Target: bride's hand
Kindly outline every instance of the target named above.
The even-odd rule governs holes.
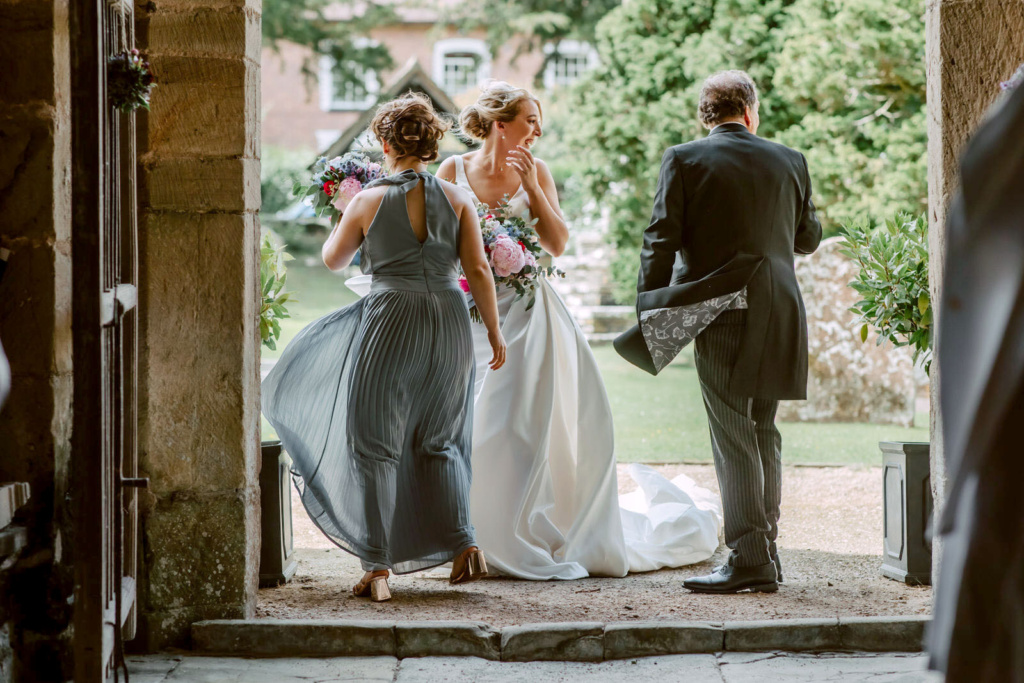
[[[529,189],[536,189],[538,185],[537,167],[532,153],[525,147],[521,145],[518,145],[509,151],[506,160],[509,165],[515,169],[520,176],[524,188]]]
[[[488,333],[488,340],[492,349],[492,358],[488,365],[492,370],[496,370],[500,368],[504,365],[506,357],[506,343],[499,329]]]

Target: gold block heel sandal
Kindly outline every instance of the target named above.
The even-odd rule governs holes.
[[[457,575],[453,574],[450,578],[450,584],[454,585],[472,582],[486,577],[488,573],[486,561],[484,554],[478,549],[471,549],[462,554],[464,565],[462,571]]]
[[[365,583],[361,582],[353,588],[353,594],[357,597],[370,597],[371,601],[376,602],[382,602],[390,600],[392,596],[389,588],[388,579],[385,575],[381,577],[374,577],[370,581]]]

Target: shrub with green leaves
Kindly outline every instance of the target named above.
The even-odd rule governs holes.
[[[265,231],[261,241],[260,272],[262,299],[260,314],[260,333],[262,343],[271,350],[276,350],[276,341],[280,338],[281,330],[279,320],[290,317],[286,307],[287,303],[295,300],[291,292],[284,291],[286,283],[286,269],[285,262],[293,258],[285,250],[285,246],[277,242],[269,231]]]
[[[841,231],[844,242],[841,253],[857,262],[860,267],[857,279],[849,284],[863,298],[850,309],[864,322],[860,332],[862,341],[867,341],[871,327],[878,333],[877,345],[887,341],[897,346],[912,346],[915,360],[923,359],[926,371],[930,369],[931,357],[933,312],[930,301],[928,271],[928,224],[923,216],[914,217],[906,213],[898,213],[877,227],[861,221],[843,227]]]
[[[650,216],[661,159],[665,148],[705,136],[696,115],[703,78],[722,69],[745,69],[757,83],[761,105],[759,135],[801,150],[807,157],[816,203],[826,236],[834,236],[839,225],[905,210],[916,215],[927,207],[924,42],[923,4],[916,0],[631,0],[610,11],[597,27],[595,44],[601,64],[572,89],[575,122],[567,127],[571,151],[583,169],[582,178],[588,196],[610,212],[609,242],[615,250],[612,271],[617,299],[626,304],[634,300],[642,234]]]

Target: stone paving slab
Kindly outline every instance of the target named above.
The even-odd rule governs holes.
[[[727,652],[785,651],[789,652],[822,651],[910,652],[921,651],[927,617],[845,617],[825,619],[800,619],[713,623],[690,622],[548,623],[507,626],[499,630],[480,622],[406,622],[307,620],[226,620],[197,622],[191,630],[195,652],[212,655],[294,657],[299,656],[353,656],[442,657],[457,656],[506,661],[564,661],[595,662],[639,657]]]
[[[398,622],[396,626],[396,650],[398,658],[421,657],[477,657],[489,660],[499,660],[501,655],[501,632],[484,623],[439,621],[441,622]]]
[[[873,683],[941,683],[941,676],[925,670],[927,659],[925,655],[904,653],[841,654],[833,653],[808,654],[804,653],[723,653],[717,659],[722,678],[725,683],[764,683],[768,681],[783,681],[787,683],[852,682],[861,682],[869,680]]]
[[[684,656],[648,658],[596,663],[574,662],[497,662],[468,658],[434,658],[402,660],[397,670],[396,683],[438,683],[442,681],[473,683],[550,683],[565,681],[586,681],[592,683],[651,683],[655,681],[681,681],[687,683],[723,683],[714,655],[689,655]]]
[[[604,624],[587,622],[585,623],[551,623],[504,627],[501,636],[501,660],[506,661],[519,662],[542,661],[564,661],[597,662],[602,661],[604,654]]]
[[[146,655],[127,657],[132,683],[294,683],[314,681],[318,683],[332,683],[336,681],[364,681],[368,683],[392,683],[399,661],[393,657],[280,658],[262,659],[231,657]]]
[[[830,619],[800,619],[769,621],[741,622],[726,622],[724,629],[725,650],[736,652],[749,652],[774,650],[797,651],[820,651],[841,649],[839,625],[839,618]]]
[[[196,651],[214,654],[270,656],[293,656],[312,655],[335,656],[395,656],[397,647],[394,622],[378,621],[285,620],[226,620],[200,621],[192,625],[192,644]]]
[[[839,634],[843,650],[874,652],[890,652],[894,651],[915,652],[921,651],[928,619],[907,616],[909,617],[844,617],[839,619]]]
[[[610,660],[662,655],[707,653],[725,650],[723,624],[678,624],[658,622],[648,622],[609,624],[605,627],[604,638],[604,660]]]
[[[369,683],[434,683],[441,681],[477,683],[554,683],[573,681],[592,683],[650,683],[654,681],[683,681],[689,683],[817,683],[821,681],[893,683],[942,683],[939,675],[925,671],[926,656],[914,653],[816,653],[732,653],[681,655],[627,659],[595,663],[571,662],[499,662],[473,657],[442,657],[398,659],[394,657],[300,658],[256,659],[192,656],[170,657],[158,655],[128,657],[132,683],[334,683],[342,681],[365,681]]]

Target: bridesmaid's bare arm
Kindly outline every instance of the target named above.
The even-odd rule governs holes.
[[[468,194],[454,187],[456,200],[453,205],[460,218],[459,251],[459,258],[477,309],[486,328],[493,355],[489,364],[492,369],[499,369],[505,362],[505,341],[501,335],[495,285],[491,269],[486,256],[476,210]]]
[[[333,229],[322,249],[322,260],[331,271],[341,270],[349,265],[362,244],[366,231],[383,198],[383,193],[372,189],[357,194],[350,202],[340,220]]]

